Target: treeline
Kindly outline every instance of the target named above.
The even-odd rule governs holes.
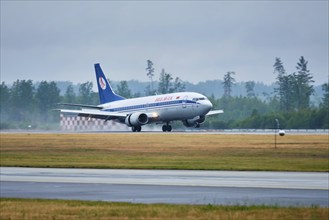
[[[225,112],[217,117],[215,116],[208,118],[202,127],[214,129],[232,129],[236,128],[249,129],[271,129],[276,128],[276,124],[275,119],[278,119],[280,123],[280,128],[289,129],[329,129],[329,121],[328,104],[321,103],[320,107],[311,107],[300,110],[280,111],[280,104],[278,98],[274,97],[269,101],[263,101],[256,97],[244,97],[240,96],[238,97],[231,97],[227,98],[223,97],[218,99],[211,99],[217,109],[219,108],[224,109]]]
[[[312,105],[310,99],[314,91],[313,85],[314,81],[306,60],[301,56],[296,67],[296,72],[290,74],[286,73],[283,63],[280,58],[276,58],[273,66],[277,81],[276,86],[271,94],[266,93],[266,98],[259,96],[255,90],[256,83],[252,81],[243,83],[246,95],[234,96],[237,83],[234,78],[236,73],[232,71],[225,73],[221,80],[215,81],[222,90],[222,96],[213,93],[208,97],[214,105],[214,109],[223,109],[225,113],[217,116],[209,117],[201,128],[221,129],[238,128],[263,129],[276,127],[275,119],[279,119],[281,127],[295,129],[301,128],[306,129],[329,129],[329,87],[327,82],[322,85],[323,95],[319,105]],[[98,94],[93,91],[93,82],[80,83],[77,90],[71,83],[62,92],[54,81],[49,82],[43,81],[37,84],[33,84],[32,80],[16,80],[10,87],[3,81],[0,86],[1,102],[1,120],[0,129],[21,128],[27,128],[48,129],[59,128],[59,113],[54,111],[56,104],[61,102],[97,105],[99,101]],[[147,64],[146,73],[150,80],[144,90],[132,93],[126,81],[121,81],[115,85],[114,90],[120,95],[127,98],[182,91],[186,91],[186,83],[162,69],[159,74],[158,80],[154,80],[155,72],[152,61],[148,60]]]
[[[39,83],[37,87],[35,87],[32,80],[16,80],[11,87],[7,86],[3,81],[0,86],[1,104],[1,116],[0,129],[15,129],[19,128],[24,129],[28,128],[41,129],[50,129],[59,128],[59,113],[52,110],[57,108],[57,103],[63,102],[89,104],[98,104],[98,94],[92,91],[93,85],[90,81],[79,85],[79,90],[78,94],[75,93],[72,85],[69,85],[66,90],[65,95],[60,95],[60,90],[57,86],[56,82],[52,81],[51,82],[43,81]]]
[[[274,69],[274,74],[276,74],[276,87],[273,92],[274,96],[270,97],[264,101],[255,96],[254,87],[255,83],[252,81],[246,82],[245,86],[246,92],[246,96],[232,97],[231,95],[233,86],[235,82],[234,76],[236,72],[228,72],[224,75],[223,84],[224,95],[218,99],[212,97],[212,101],[217,108],[224,108],[225,114],[222,120],[213,119],[208,121],[206,127],[217,128],[256,128],[261,129],[272,128],[276,128],[275,118],[279,120],[282,128],[299,129],[329,129],[329,86],[327,82],[322,85],[323,95],[321,102],[318,106],[311,105],[310,97],[314,92],[313,82],[313,77],[308,67],[308,63],[302,55],[296,65],[296,72],[290,74],[286,73],[283,63],[280,58],[275,58]]]

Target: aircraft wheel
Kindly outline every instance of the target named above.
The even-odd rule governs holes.
[[[169,125],[163,125],[162,127],[162,131],[165,132],[171,132],[172,130],[172,126],[168,124]]]
[[[141,130],[141,126],[134,126],[133,128],[132,126],[132,131],[135,132],[140,132]]]
[[[162,131],[165,132],[167,131],[167,125],[163,125],[162,127]]]

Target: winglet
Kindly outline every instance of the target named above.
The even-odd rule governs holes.
[[[114,93],[114,92],[112,89],[110,84],[106,78],[101,68],[99,63],[98,63],[94,65],[96,74],[96,79],[98,87],[98,91],[100,100],[100,104],[121,100],[126,99],[122,97]]]

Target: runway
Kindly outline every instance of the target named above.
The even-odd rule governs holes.
[[[141,133],[133,133],[130,129],[124,130],[116,130],[118,131],[113,130],[109,131],[99,130],[77,130],[79,131],[71,130],[33,130],[29,129],[1,130],[1,134],[25,133],[44,134],[93,134],[97,133],[102,134],[130,134],[134,135],[143,134],[168,134],[163,132],[162,133],[161,126],[154,127],[150,127],[146,125],[143,129]],[[273,129],[223,129],[219,130],[197,129],[187,129],[177,128],[170,132],[169,134],[175,134],[181,135],[188,134],[212,134],[216,135],[221,134],[228,134],[235,135],[239,134],[252,135],[273,135],[276,131]],[[286,129],[285,131],[286,135],[329,135],[329,129]]]
[[[74,199],[81,200],[113,201],[143,203],[201,204],[244,205],[262,204],[267,205],[292,206],[307,206],[316,205],[329,207],[329,184],[328,173],[282,172],[257,172],[223,171],[197,171],[175,170],[122,170],[74,169],[22,168],[16,168],[0,167],[0,197],[31,198]]]

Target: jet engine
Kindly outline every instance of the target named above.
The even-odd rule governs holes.
[[[125,124],[131,127],[139,126],[147,124],[149,120],[147,115],[144,113],[133,113],[129,115],[128,115],[125,120]]]
[[[195,118],[191,119],[184,120],[182,121],[184,125],[184,126],[188,127],[192,127],[199,128],[201,123],[203,123],[205,120],[205,116],[196,116]]]

